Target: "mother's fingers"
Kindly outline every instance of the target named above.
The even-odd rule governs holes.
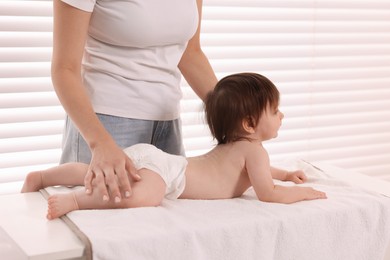
[[[88,194],[91,194],[92,192],[92,182],[94,178],[94,176],[93,172],[89,169],[88,169],[87,173],[84,179],[85,192]]]
[[[129,158],[123,165],[119,164],[114,168],[105,167],[105,168],[96,167],[92,167],[88,171],[86,176],[84,180],[86,192],[90,194],[93,190],[103,197],[103,200],[106,201],[113,199],[116,203],[120,202],[122,198],[126,198],[131,196],[131,179],[140,180],[140,178],[137,173],[132,162]]]
[[[93,178],[94,178],[94,189],[97,189],[97,192],[102,195],[103,201],[108,201],[109,199],[109,194],[106,185],[106,177],[104,172],[99,169],[94,169],[96,170],[91,170]]]
[[[131,195],[131,187],[128,175],[127,174],[126,170],[121,168],[122,169],[117,169],[115,173],[116,173],[117,180],[120,187],[120,190],[126,198],[130,197]]]
[[[109,170],[104,172],[105,176],[105,187],[109,187],[108,188],[112,197],[114,198],[115,202],[120,202],[122,197],[120,192],[118,180],[118,176],[116,176],[116,174],[113,170]]]
[[[127,172],[129,176],[130,177],[134,180],[136,181],[140,181],[141,180],[141,176],[138,173],[138,172],[135,167],[133,163],[129,158],[126,162],[125,167]]]
[[[102,195],[103,201],[108,201],[110,198],[106,184],[106,176],[105,172],[95,172],[96,180],[96,187],[101,195]]]

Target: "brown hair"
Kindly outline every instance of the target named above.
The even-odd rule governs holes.
[[[213,137],[221,144],[232,142],[245,139],[247,134],[242,127],[242,121],[247,118],[252,126],[256,127],[262,114],[267,108],[268,105],[278,107],[279,99],[279,92],[273,83],[267,78],[261,75],[254,73],[239,73],[227,76],[221,79],[216,85],[213,91],[208,92],[205,102],[205,109],[206,119]]]

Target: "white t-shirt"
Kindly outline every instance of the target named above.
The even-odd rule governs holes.
[[[180,100],[182,96],[180,85],[181,74],[177,66],[189,40],[196,32],[198,21],[198,16],[196,0],[61,0],[75,7],[88,12],[92,12],[83,61],[83,79],[93,105],[95,112],[123,117],[150,120],[172,120],[179,117]]]

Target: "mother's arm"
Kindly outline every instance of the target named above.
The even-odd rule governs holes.
[[[199,13],[199,22],[198,27],[196,32],[189,42],[185,51],[178,66],[181,72],[188,83],[197,95],[203,100],[204,100],[208,92],[213,89],[217,82],[217,79],[213,70],[206,56],[203,52],[201,48],[200,39],[201,23],[202,13],[202,0],[197,0],[198,9]]]
[[[96,177],[96,187],[103,198],[108,199],[109,195],[106,184],[109,186],[110,193],[114,197],[122,198],[119,186],[119,184],[124,194],[130,194],[131,189],[129,181],[127,176],[127,172],[136,174],[132,163],[122,150],[118,147],[113,139],[100,122],[93,109],[89,98],[83,85],[81,75],[81,63],[83,55],[91,13],[83,11],[58,0],[53,1],[54,9],[53,44],[52,64],[52,68],[51,72],[53,84],[58,97],[66,112],[77,127],[91,149],[92,157],[90,165],[85,182],[86,190],[92,193],[92,179]]]

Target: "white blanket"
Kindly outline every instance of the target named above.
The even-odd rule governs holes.
[[[230,259],[301,260],[326,260],[349,259],[360,260],[382,260],[390,240],[390,198],[351,186],[326,174],[306,165],[305,170],[310,180],[305,184],[326,192],[329,199],[324,200],[304,201],[288,205],[258,201],[253,190],[249,189],[241,198],[222,200],[165,200],[161,207],[112,210],[85,210],[72,212],[67,215],[91,241],[94,259],[154,259],[174,260],[179,259],[217,259],[226,260]],[[277,182],[283,185],[296,185],[291,183]]]

